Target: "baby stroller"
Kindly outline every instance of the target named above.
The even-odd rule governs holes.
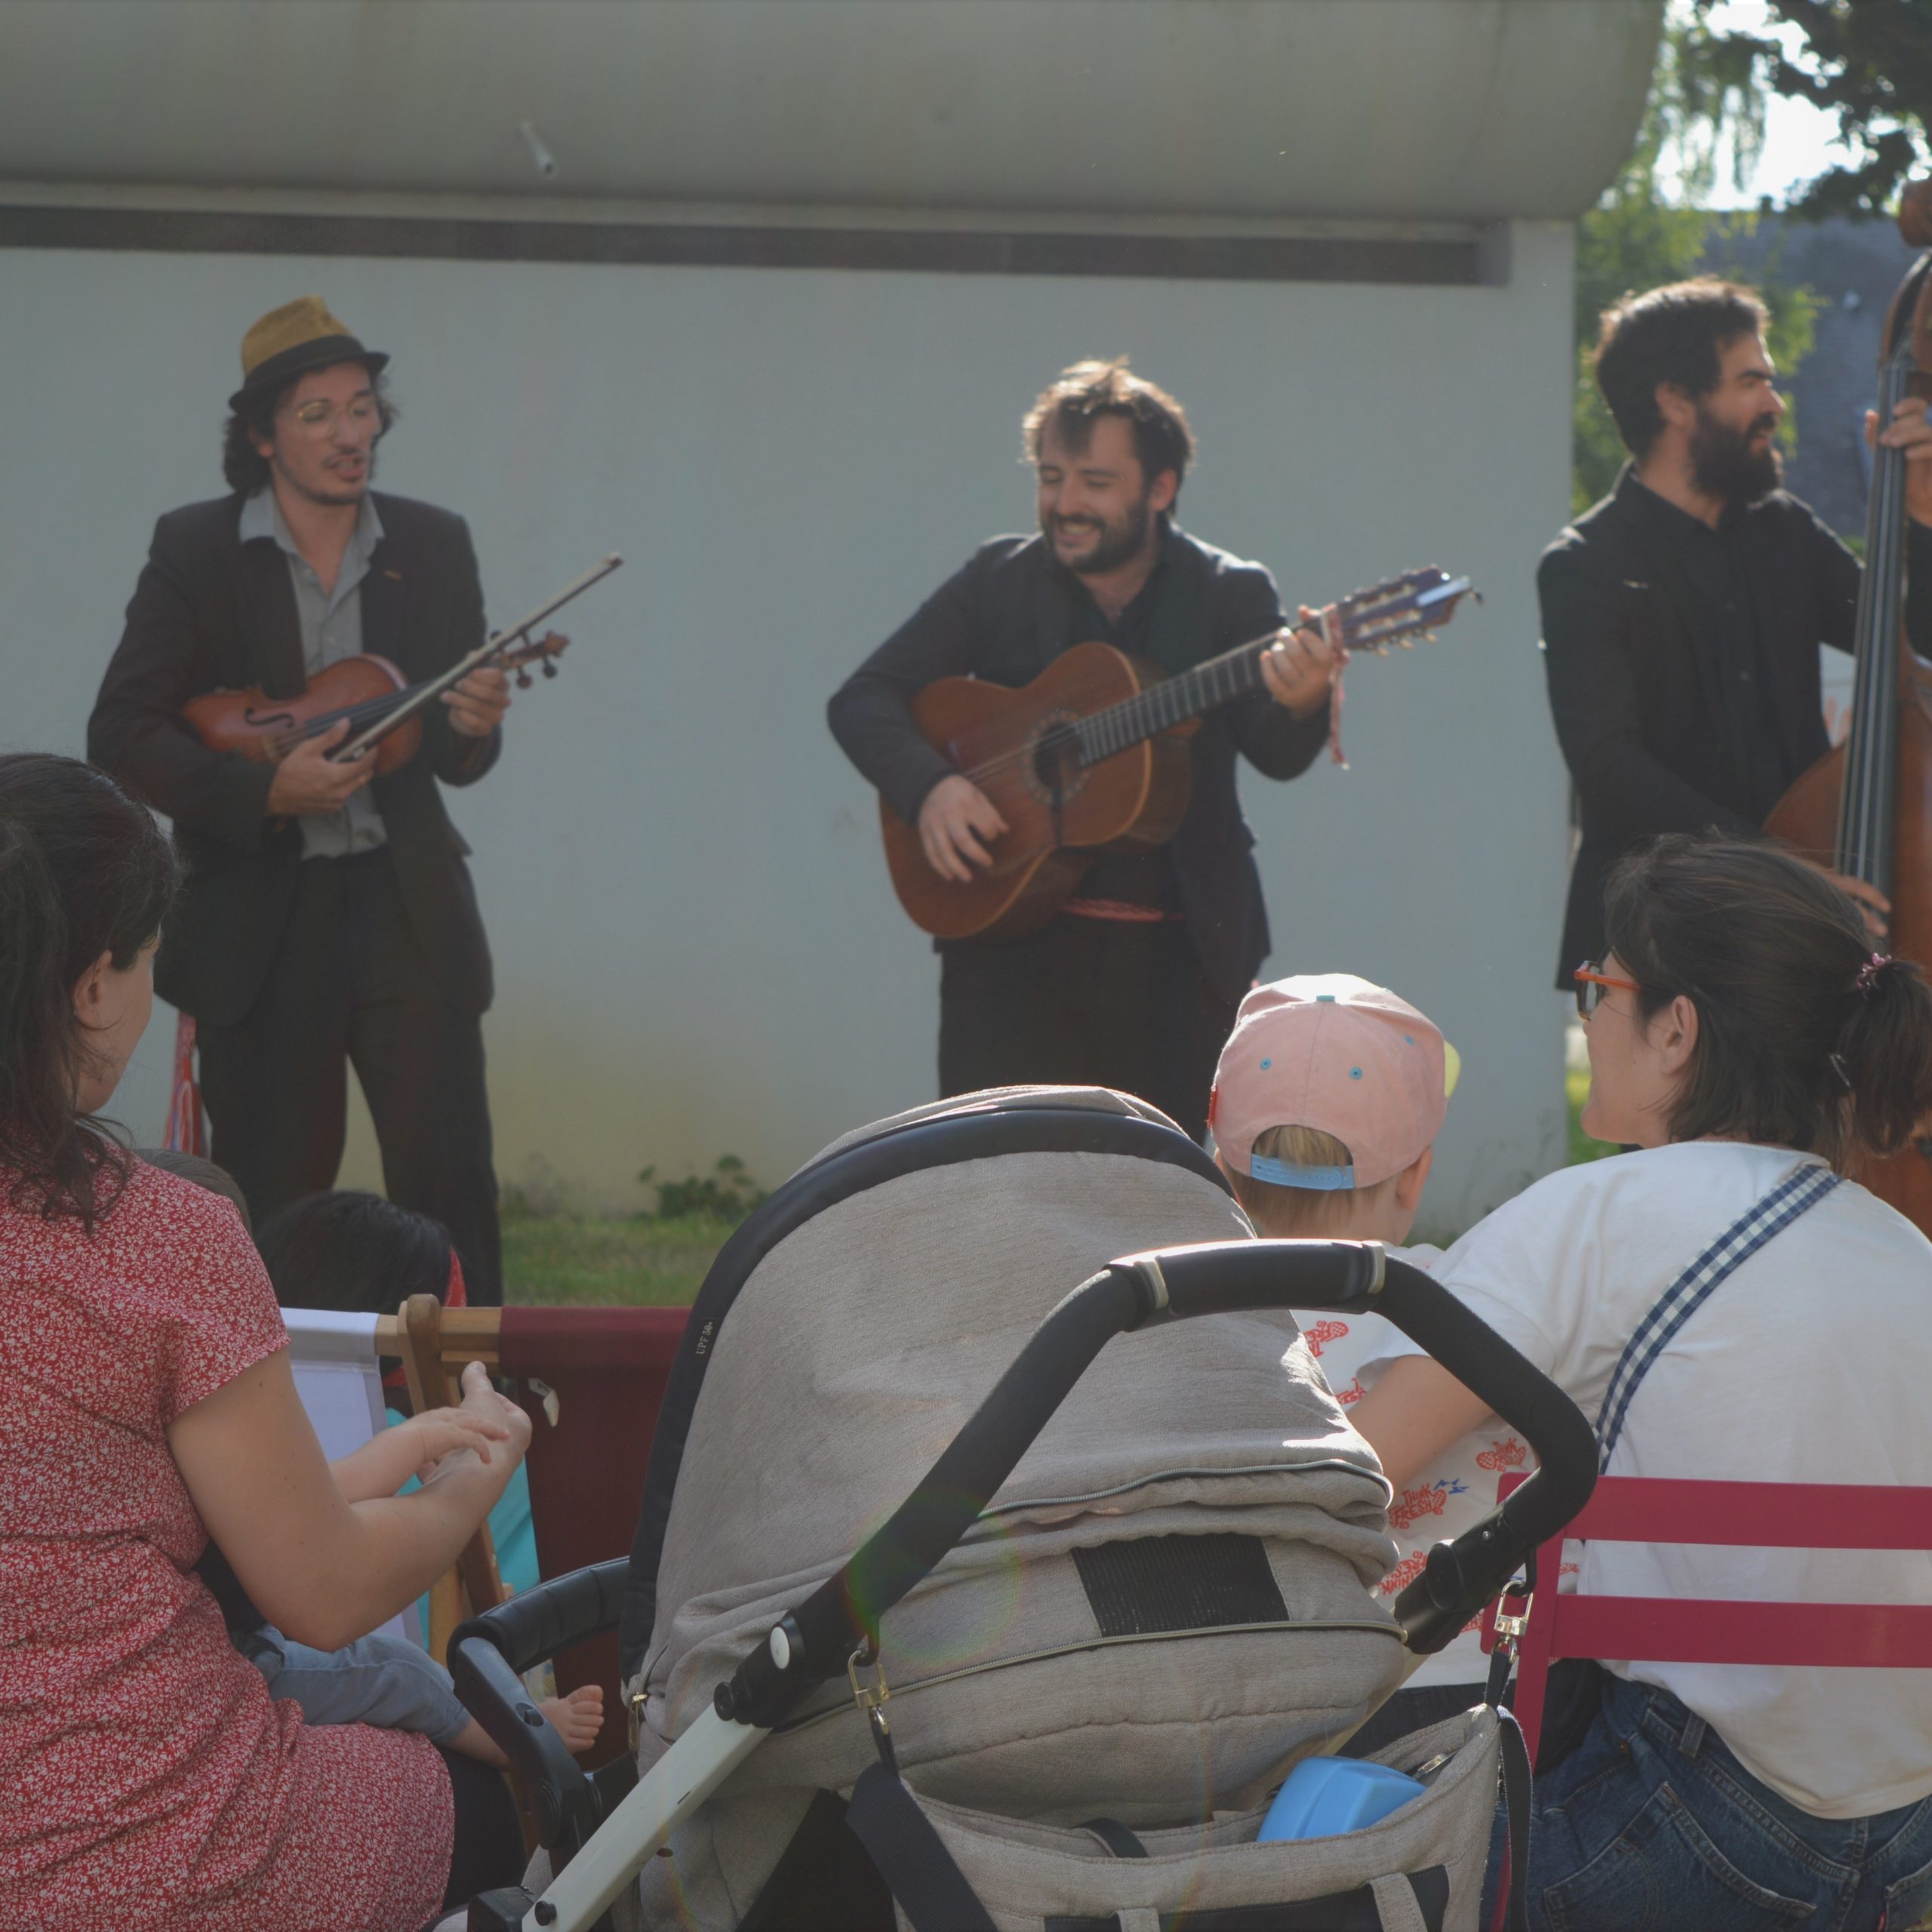
[[[1426,1787],[1378,1824],[1338,1836],[1257,1843],[1269,1798],[1300,1758],[1335,1748],[1583,1504],[1595,1478],[1595,1440],[1575,1406],[1442,1291],[1371,1243],[1258,1241],[1209,1158],[1154,1109],[1103,1090],[1025,1088],[974,1096],[895,1117],[835,1142],[768,1200],[720,1253],[696,1302],[659,1420],[632,1555],[539,1587],[463,1627],[451,1653],[460,1694],[521,1770],[554,1872],[546,1889],[494,1894],[471,1906],[471,1932],[635,1926],[936,1932],[1283,1932],[1474,1927],[1509,1718],[1486,1704],[1377,1754]],[[1542,1471],[1383,1608],[1371,1589],[1393,1562],[1380,1471],[1319,1377],[1288,1309],[1377,1309],[1483,1395],[1537,1448]],[[637,1729],[638,1760],[586,1778],[537,1712],[516,1673],[614,1624]]]

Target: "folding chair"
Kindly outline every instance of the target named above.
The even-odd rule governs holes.
[[[369,1441],[387,1427],[378,1336],[379,1318],[373,1315],[288,1308],[283,1310],[297,1392],[329,1460],[341,1459]],[[384,1632],[423,1645],[426,1636],[414,1603],[383,1628]]]
[[[539,1561],[543,1575],[555,1578],[627,1554],[641,1506],[645,1472],[660,1405],[689,1311],[680,1307],[516,1307],[445,1309],[433,1295],[412,1297],[397,1316],[376,1320],[376,1348],[404,1361],[412,1400],[420,1407],[451,1402],[463,1367],[472,1359],[515,1382],[534,1429],[527,1463]],[[425,1647],[445,1661],[451,1633],[465,1619],[506,1599],[485,1525],[457,1566],[430,1591],[431,1626]],[[630,1750],[621,1707],[617,1638],[611,1632],[562,1654],[555,1661],[558,1694],[593,1682],[605,1688],[605,1726],[584,1758],[595,1767]]]
[[[410,1297],[395,1317],[373,1317],[376,1349],[382,1356],[401,1359],[411,1404],[417,1411],[452,1405],[458,1398],[457,1383],[464,1365],[475,1359],[494,1371],[500,1366],[498,1340],[501,1310],[494,1308],[445,1309],[436,1296],[424,1294]],[[433,1584],[429,1594],[430,1628],[423,1635],[424,1647],[438,1663],[445,1661],[450,1635],[466,1617],[504,1601],[509,1593],[502,1583],[488,1524],[485,1521],[465,1545],[454,1567]]]
[[[1520,1630],[1515,1709],[1534,1759],[1540,1739],[1549,1666],[1560,1657],[1733,1664],[1910,1669],[1932,1668],[1932,1604],[1788,1603],[1607,1596],[1558,1592],[1562,1543],[1546,1543],[1538,1551],[1538,1580]],[[1932,1488],[1832,1484],[1789,1484],[1605,1477],[1565,1535],[1578,1540],[1783,1548],[1932,1552]]]
[[[1495,1639],[1515,1645],[1517,1679],[1513,1705],[1534,1767],[1540,1747],[1549,1669],[1558,1658],[1859,1668],[1932,1668],[1932,1604],[1864,1604],[1620,1596],[1559,1592],[1563,1544],[1571,1539],[1678,1545],[1932,1552],[1932,1488],[1600,1477],[1589,1501],[1561,1537],[1538,1548],[1529,1598],[1508,1592],[1485,1617],[1484,1649]],[[1499,1487],[1505,1496],[1525,1478],[1512,1472]],[[1500,1899],[1492,1926],[1502,1923]]]

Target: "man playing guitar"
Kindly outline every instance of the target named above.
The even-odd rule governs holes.
[[[386,356],[368,349],[312,296],[275,309],[248,331],[223,451],[230,494],[163,515],[88,726],[89,757],[174,821],[188,878],[156,964],[157,989],[195,1022],[214,1158],[239,1181],[257,1223],[296,1198],[333,1185],[344,1142],[346,1063],[353,1062],[377,1129],[390,1197],[445,1224],[460,1253],[471,1300],[501,1300],[501,1255],[479,1017],[491,998],[491,964],[460,838],[435,783],[469,784],[495,764],[510,692],[501,669],[478,667],[426,708],[421,751],[389,777],[374,778],[375,758],[331,759],[351,728],[346,721],[270,764],[208,749],[181,715],[184,703],[210,691],[261,686],[271,697],[294,697],[325,667],[365,651],[391,660],[408,678],[432,678],[485,641],[477,563],[463,521],[445,510],[370,490],[377,444],[392,419],[380,377]]]
[[[919,838],[928,862],[940,878],[965,881],[989,863],[988,843],[1008,829],[989,799],[927,742],[912,720],[910,700],[935,679],[970,675],[1020,687],[1072,645],[1098,640],[1176,673],[1273,629],[1284,635],[1262,662],[1264,688],[1207,715],[1192,737],[1191,801],[1171,842],[1154,851],[1103,851],[1060,912],[1028,937],[941,942],[940,1075],[942,1095],[1027,1082],[1095,1083],[1124,1088],[1160,1106],[1198,1138],[1220,1047],[1270,944],[1260,888],[1235,787],[1237,752],[1269,777],[1285,780],[1305,771],[1324,742],[1335,654],[1312,627],[1288,632],[1270,574],[1183,534],[1171,513],[1195,446],[1180,405],[1121,361],[1078,362],[1044,392],[1024,421],[1025,448],[1038,477],[1038,535],[992,540],[860,666],[830,700],[830,728],[848,755]]]

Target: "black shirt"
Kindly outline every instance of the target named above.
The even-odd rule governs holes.
[[[1040,536],[995,538],[934,592],[841,687],[827,709],[838,743],[906,823],[914,823],[927,792],[953,768],[912,724],[909,700],[939,677],[971,675],[1013,688],[1026,685],[1069,646],[1091,636],[1071,592],[1078,580],[1060,568]],[[1236,1001],[1247,991],[1270,946],[1251,832],[1241,817],[1235,781],[1238,755],[1273,779],[1294,778],[1313,762],[1327,737],[1327,707],[1303,720],[1257,691],[1208,712],[1189,742],[1193,783],[1187,813],[1164,854],[1194,948],[1219,997]],[[1145,592],[1113,628],[1114,641],[1141,646],[1170,675],[1281,626],[1282,608],[1269,572],[1195,540],[1169,521],[1163,534],[1161,559]],[[1192,609],[1195,617],[1174,635],[1158,615],[1161,605]]]
[[[1650,837],[1666,832],[1755,835],[1777,798],[1829,748],[1823,718],[1818,646],[1851,648],[1861,572],[1857,559],[1804,504],[1783,491],[1729,512],[1715,531],[1642,485],[1627,465],[1614,493],[1565,530],[1543,554],[1538,571],[1545,662],[1553,722],[1578,794],[1581,828],[1558,964],[1558,985],[1567,989],[1574,965],[1603,952],[1602,892],[1617,859]],[[1932,529],[1908,525],[1907,563],[1921,583],[1932,583]],[[1932,597],[1908,599],[1908,636],[1921,655],[1932,643]]]
[[[1762,556],[1763,547],[1780,534],[1749,506],[1730,505],[1715,528],[1639,482],[1632,500],[1647,528],[1672,553],[1695,593],[1718,665],[1721,742],[1729,752],[1733,766],[1727,798],[1746,818],[1760,824],[1809,761],[1804,747],[1786,743],[1772,700],[1777,612],[1766,608],[1770,586]],[[1820,568],[1832,575],[1842,575],[1842,567],[1820,550]]]

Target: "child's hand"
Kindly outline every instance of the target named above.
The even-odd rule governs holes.
[[[519,1405],[500,1395],[495,1389],[484,1365],[473,1361],[464,1367],[460,1381],[463,1398],[460,1413],[499,1429],[512,1470],[524,1457],[531,1438],[531,1424],[528,1415]]]
[[[416,1457],[419,1479],[426,1481],[445,1456],[466,1449],[473,1450],[486,1464],[491,1460],[491,1443],[509,1441],[512,1432],[508,1425],[499,1418],[466,1408],[445,1407],[424,1411],[398,1426],[413,1432],[411,1447]]]

